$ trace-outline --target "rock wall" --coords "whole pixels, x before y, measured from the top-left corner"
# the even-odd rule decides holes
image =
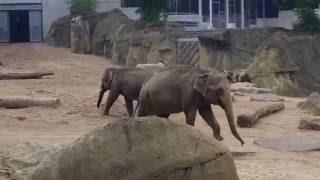
[[[237,30],[230,30],[205,32],[200,35],[200,41],[201,45],[200,52],[201,58],[200,67],[212,67],[229,70],[245,69],[249,75],[251,80],[259,87],[268,88],[277,94],[289,96],[305,96],[313,92],[320,91],[320,72],[318,69],[320,66],[320,34],[300,34],[278,28],[255,28],[257,29]]]
[[[183,27],[172,24],[162,24],[158,26],[148,26],[148,25],[141,27],[136,27],[131,33],[129,41],[129,49],[126,61],[127,62],[127,66],[132,67],[138,64],[151,63],[155,63],[162,62],[168,65],[173,65],[177,64],[176,46],[176,42],[177,38],[186,37],[187,35]]]
[[[202,135],[201,132],[190,126],[185,124],[179,124],[173,121],[166,119],[146,117],[148,118],[128,118],[120,119],[114,123],[95,130],[82,137],[67,147],[46,159],[32,172],[28,175],[27,180],[96,180],[100,179],[119,180],[157,180],[180,179],[198,180],[199,179],[222,180],[239,180],[232,156],[228,149],[219,142],[213,139]]]
[[[320,34],[313,35],[307,34],[301,34],[278,32],[262,43],[256,52],[254,62],[248,67],[247,72],[249,75],[258,86],[272,89],[275,92],[282,95],[293,96],[306,96],[313,92],[320,92],[320,73],[319,69],[320,65]]]
[[[61,17],[54,21],[45,39],[46,44],[47,44],[50,46],[60,47],[69,48],[71,47],[71,21],[74,16],[69,15],[67,16]]]
[[[200,67],[209,67],[228,70],[243,69],[245,68],[254,61],[255,51],[263,41],[269,38],[273,34],[278,31],[286,31],[279,28],[257,28],[255,29],[233,29],[217,31],[210,31],[204,32],[199,35],[200,45]]]
[[[79,17],[74,17],[71,22],[71,50],[73,53],[84,54],[88,54],[92,52],[90,37],[90,29],[88,21],[83,18],[82,16],[77,16]]]

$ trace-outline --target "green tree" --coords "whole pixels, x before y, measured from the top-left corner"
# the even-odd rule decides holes
[[[67,3],[69,6],[70,11],[73,15],[73,13],[90,12],[95,11],[96,6],[97,2],[96,0],[68,0]]]
[[[137,13],[140,14],[140,20],[144,22],[152,23],[159,22],[161,19],[161,15],[167,8],[168,3],[167,0],[137,0],[136,5],[137,3],[138,7]],[[130,0],[122,0],[122,3],[125,4],[130,4]],[[165,17],[164,18],[165,20]]]
[[[295,0],[294,3],[295,8],[294,10],[298,18],[297,24],[296,22],[294,25],[294,30],[298,32],[309,32],[313,33],[316,32],[320,32],[320,19],[316,12],[314,8],[316,8],[318,5],[320,1],[318,0]]]

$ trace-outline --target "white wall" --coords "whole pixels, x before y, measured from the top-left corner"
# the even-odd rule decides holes
[[[282,27],[288,29],[293,29],[293,26],[297,19],[297,18],[294,12],[292,11],[280,11],[279,14],[279,27]]]
[[[119,0],[97,0],[97,6],[96,11],[99,12],[104,12],[109,11],[115,8],[121,8],[121,1]]]

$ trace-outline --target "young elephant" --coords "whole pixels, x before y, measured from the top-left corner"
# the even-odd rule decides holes
[[[186,117],[186,123],[190,125],[194,126],[197,112],[198,110],[202,117],[212,129],[214,136],[217,140],[222,141],[223,139],[220,134],[220,126],[215,117],[211,108],[211,104],[218,105],[223,108],[227,117],[232,134],[244,145],[244,142],[236,130],[233,112],[232,101],[229,88],[229,83],[225,75],[216,71],[208,71],[201,69],[188,66],[178,66],[174,67],[168,68],[147,79],[141,90],[139,98],[138,115],[139,116],[155,115],[168,118],[170,114],[175,113],[184,112]]]
[[[109,90],[110,92],[105,106],[104,115],[108,115],[111,107],[120,95],[124,96],[125,101],[128,114],[131,116],[133,112],[133,100],[138,100],[140,90],[142,86],[145,79],[153,73],[151,73],[146,71],[142,69],[136,68],[107,68],[104,73],[102,79],[100,90],[99,98],[97,103],[97,107],[99,108],[105,92]]]

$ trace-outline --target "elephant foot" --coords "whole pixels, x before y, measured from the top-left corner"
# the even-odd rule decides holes
[[[219,134],[214,134],[215,139],[219,141],[223,141],[225,139]]]
[[[103,114],[104,116],[108,116],[109,114],[109,112],[104,112]]]

